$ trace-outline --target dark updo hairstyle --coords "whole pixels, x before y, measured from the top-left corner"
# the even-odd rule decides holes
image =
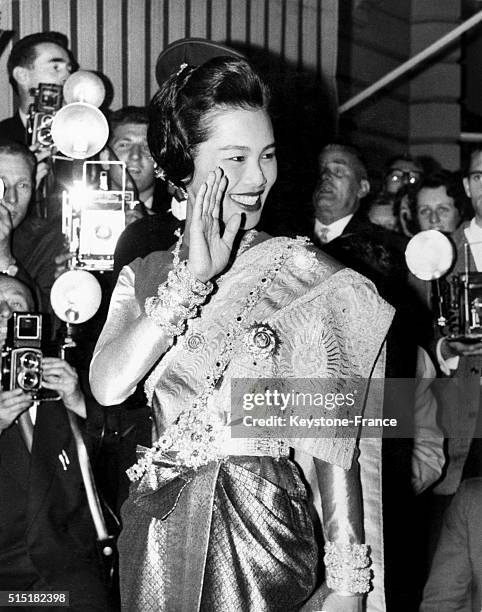
[[[210,135],[210,114],[217,109],[221,110],[228,108],[251,109],[267,109],[269,102],[269,93],[266,85],[245,59],[223,56],[216,57],[197,67],[185,66],[175,74],[171,75],[151,101],[149,108],[148,142],[154,161],[163,172],[168,180],[178,187],[192,178],[194,171],[194,157],[197,146],[206,141]]]

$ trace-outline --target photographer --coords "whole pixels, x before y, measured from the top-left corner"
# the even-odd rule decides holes
[[[33,403],[30,394],[19,389],[0,391],[0,590],[70,591],[70,609],[81,612],[110,610],[95,551],[95,534],[86,499],[75,446],[67,415],[66,408],[82,417],[86,417],[86,405],[75,370],[64,360],[52,357],[43,357],[43,387],[57,391],[63,401],[45,401]],[[34,301],[28,288],[17,279],[0,273],[0,344],[5,343],[9,321],[14,311],[27,312],[34,310]]]
[[[36,163],[35,157],[25,145],[10,141],[0,141],[0,176],[4,189],[3,197],[0,197],[0,271],[29,282],[29,276],[36,283],[41,295],[41,306],[46,310],[49,305],[49,293],[55,278],[55,257],[63,252],[63,235],[59,229],[50,225],[46,220],[27,215],[33,194]]]
[[[29,34],[16,42],[13,47],[7,62],[7,66],[10,83],[18,98],[19,107],[17,112],[11,117],[0,122],[0,138],[11,140],[24,144],[29,144],[27,128],[29,109],[33,101],[32,90],[38,89],[39,83],[45,83],[62,86],[72,71],[75,62],[68,48],[68,39],[64,34],[52,31]],[[32,148],[38,161],[36,180],[37,187],[48,172],[48,159],[50,155],[50,149],[41,149],[36,144]]]

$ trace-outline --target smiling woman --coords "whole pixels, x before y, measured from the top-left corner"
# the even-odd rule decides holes
[[[299,610],[316,589],[318,552],[308,496],[295,461],[290,460],[290,447],[310,458],[321,491],[326,541],[326,585],[313,607],[346,612],[357,612],[370,585],[370,568],[364,538],[361,492],[354,438],[338,435],[291,439],[269,436],[266,431],[246,432],[246,438],[231,439],[231,383],[234,378],[358,377],[364,382],[371,374],[392,313],[365,279],[327,259],[304,239],[273,238],[254,230],[278,172],[266,85],[245,60],[219,56],[196,68],[185,66],[169,78],[150,106],[149,142],[158,174],[188,195],[185,235],[171,252],[156,252],[123,268],[114,291],[107,322],[99,339],[91,366],[91,387],[99,402],[108,405],[123,402],[143,379],[154,422],[152,449],[138,448],[138,462],[128,471],[133,484],[123,511],[123,532],[119,541],[122,606],[130,612],[156,610],[229,611],[240,610]]]
[[[243,213],[242,229],[251,229],[257,225],[268,194],[276,178],[277,169],[273,131],[269,117],[265,110],[234,109],[225,110],[222,114],[213,112],[213,118],[207,117],[212,137],[198,146],[196,153],[197,160],[194,175],[187,187],[192,202],[193,197],[199,190],[210,170],[218,167],[222,172],[226,181],[226,188],[222,204],[222,217],[224,224],[234,215]]]

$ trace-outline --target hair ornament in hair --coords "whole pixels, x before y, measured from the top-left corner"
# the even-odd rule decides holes
[[[190,66],[186,63],[184,61],[180,66],[177,72],[176,71],[176,76],[182,75],[181,74],[185,69],[189,67]]]
[[[156,164],[154,164],[154,173],[155,177],[164,181],[166,180],[167,176],[165,170],[161,167]]]
[[[176,184],[171,180],[167,176],[165,169],[159,166],[155,162],[154,167],[154,175],[156,178],[166,182],[169,192],[178,202],[182,202],[187,200],[187,192],[183,186]]]

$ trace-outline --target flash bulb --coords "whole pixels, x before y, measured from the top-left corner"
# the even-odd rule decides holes
[[[437,230],[426,230],[418,233],[409,241],[405,253],[406,262],[409,269],[417,278],[426,281],[434,280],[443,276],[451,267],[454,260],[454,249],[450,240],[442,233]]]

